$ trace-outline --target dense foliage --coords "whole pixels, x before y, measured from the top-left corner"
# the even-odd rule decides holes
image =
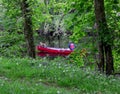
[[[47,46],[58,47],[62,47],[67,48],[70,41],[74,42],[76,47],[74,52],[67,57],[46,57],[42,58],[37,56],[37,59],[25,58],[28,57],[27,52],[28,51],[27,42],[25,41],[24,24],[25,19],[24,14],[21,8],[22,4],[20,3],[24,0],[0,0],[0,76],[0,86],[1,84],[0,93],[23,93],[24,90],[26,94],[34,93],[49,94],[47,93],[56,94],[70,94],[89,93],[94,94],[92,93],[119,94],[119,79],[117,79],[113,76],[107,77],[97,72],[98,71],[99,57],[100,59],[98,45],[99,47],[99,39],[98,28],[96,24],[94,0],[27,0],[26,3],[30,6],[26,10],[30,11],[30,13],[26,13],[27,17],[31,17],[31,26],[33,31],[34,43],[35,46],[39,44],[39,42],[46,42]],[[108,30],[100,35],[106,35],[102,36],[102,40],[107,43],[111,45],[112,49],[112,53],[114,60],[114,68],[115,70],[114,75],[116,75],[116,71],[119,75],[120,71],[120,0],[104,0],[105,13]],[[49,85],[56,86],[52,88]],[[49,88],[46,92],[45,88]],[[39,88],[44,91],[39,91]],[[12,82],[14,85],[10,86]],[[7,80],[2,79],[5,77]],[[16,86],[15,90],[12,89]],[[108,34],[103,34],[107,32]],[[63,87],[68,87],[67,89]],[[28,86],[29,84],[30,88]]]

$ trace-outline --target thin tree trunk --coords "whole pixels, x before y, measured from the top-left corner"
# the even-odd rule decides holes
[[[96,22],[98,31],[99,43],[98,42],[99,48],[99,62],[98,67],[100,71],[104,71],[104,65],[105,67],[104,60],[104,45],[103,41],[104,41],[102,37],[103,37],[103,32],[104,34],[102,22],[105,22],[105,17],[104,8],[103,4],[104,6],[104,0],[95,0],[95,4],[94,7],[95,5],[95,10]]]
[[[31,17],[31,13],[28,2],[26,1],[28,0],[22,0],[21,4],[21,8],[24,20],[24,34],[27,46],[27,50],[29,57],[35,58],[35,49],[33,35],[32,24]]]
[[[61,39],[59,34],[58,36],[58,45],[60,49],[61,47],[61,40],[60,42]]]

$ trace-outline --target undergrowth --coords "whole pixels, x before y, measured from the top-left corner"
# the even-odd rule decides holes
[[[15,57],[22,57],[26,55],[26,51],[27,51],[24,38],[23,34],[19,34],[15,32],[14,34],[14,32],[12,33],[4,31],[1,31],[0,34],[0,56],[8,57],[12,57],[10,58]]]
[[[106,77],[105,75],[92,71],[89,69],[82,69],[72,64],[68,64],[68,61],[63,58],[57,58],[53,60],[41,59],[40,58],[35,60],[34,59],[26,58],[8,58],[0,57],[0,77],[4,77],[9,80],[7,81],[5,81],[1,79],[1,85],[3,85],[7,90],[1,88],[2,92],[2,94],[20,94],[25,91],[26,93],[24,94],[37,94],[40,92],[39,88],[41,87],[44,92],[44,87],[47,87],[45,85],[49,86],[49,87],[46,92],[47,93],[42,92],[41,94],[118,94],[120,93],[119,87],[120,89],[120,79],[113,76]],[[57,88],[52,88],[53,86],[58,87],[61,89],[58,91],[63,93],[55,93],[57,92]],[[35,86],[33,86],[37,83],[41,83],[41,85]],[[14,90],[8,91],[14,87],[15,87]],[[21,90],[20,89],[18,89],[23,87],[25,89]],[[5,83],[3,84],[2,84],[2,80]],[[13,83],[11,86],[9,85],[12,83]],[[43,86],[42,88],[42,84],[45,84]],[[16,93],[17,91],[21,93]],[[53,92],[51,90],[53,89]],[[13,93],[10,92],[13,91]],[[50,92],[51,92],[53,93],[49,93]]]

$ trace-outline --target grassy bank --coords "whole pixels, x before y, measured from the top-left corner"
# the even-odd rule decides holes
[[[3,94],[120,94],[120,89],[119,91],[120,85],[120,79],[118,78],[112,77],[114,76],[107,77],[104,75],[102,75],[88,69],[81,69],[78,67],[71,64],[67,64],[67,62],[65,59],[59,58],[52,60],[40,59],[34,60],[26,58],[8,58],[0,57],[0,85],[1,85],[0,89],[0,93]]]

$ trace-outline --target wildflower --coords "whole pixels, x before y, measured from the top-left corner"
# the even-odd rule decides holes
[[[5,77],[4,80],[8,80],[9,79]]]
[[[2,82],[1,86],[5,85],[3,84]]]
[[[57,94],[60,94],[60,91],[57,91]]]
[[[43,79],[39,79],[40,83],[42,80]]]
[[[41,65],[43,64],[39,64],[39,67],[43,66]]]
[[[38,83],[34,84],[37,86],[38,86]]]
[[[16,64],[17,65],[19,65],[18,61]]]

